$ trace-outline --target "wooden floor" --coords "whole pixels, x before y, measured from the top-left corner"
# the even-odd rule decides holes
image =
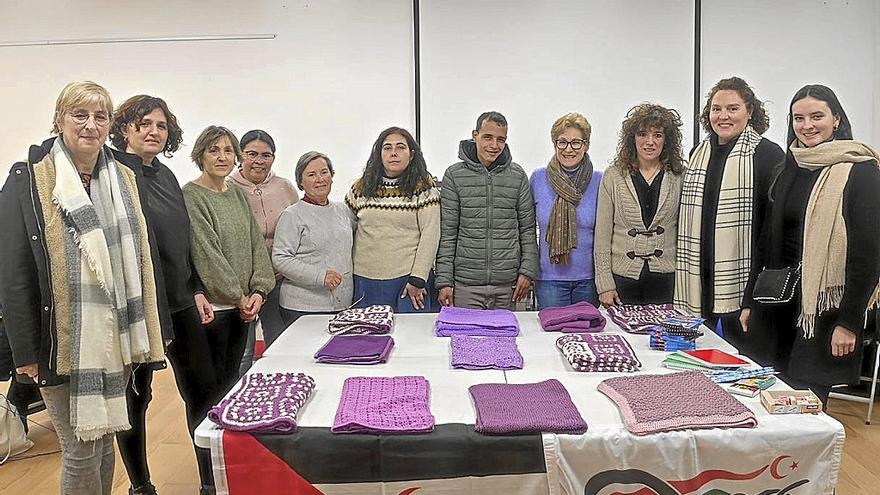
[[[185,424],[183,404],[177,393],[172,371],[166,370],[154,374],[154,397],[148,412],[148,457],[153,481],[160,495],[196,495],[198,491],[198,478],[194,456]],[[867,405],[831,399],[830,414],[843,423],[846,430],[846,440],[837,495],[877,495],[880,491],[880,407],[876,407],[874,425],[866,426],[863,421]],[[0,466],[0,495],[52,495],[58,493],[60,473],[60,454],[54,454],[16,461]],[[25,456],[58,451],[58,443],[53,431],[32,424],[30,437],[36,444]],[[129,484],[122,464],[117,455],[113,495],[126,495]],[[32,416],[33,421],[52,428],[48,416],[45,412]],[[5,391],[5,383],[0,389]]]

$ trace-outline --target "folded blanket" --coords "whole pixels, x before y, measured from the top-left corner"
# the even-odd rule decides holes
[[[393,337],[386,335],[334,335],[314,355],[317,362],[331,364],[375,364],[387,362],[388,356],[394,345]]]
[[[559,337],[556,341],[557,347],[575,371],[592,372],[631,372],[636,371],[642,366],[632,348],[623,336],[615,334],[604,333],[602,334],[569,334]]]
[[[485,434],[502,434],[547,432],[565,434],[581,434],[587,431],[588,426],[573,403],[566,389],[558,380],[552,379],[538,383],[524,384],[480,384],[471,386],[469,390],[474,402],[476,413],[475,431]]]
[[[738,427],[751,428],[758,424],[752,411],[702,373],[694,371],[661,375],[640,375],[610,378],[600,383],[598,390],[607,396],[616,404],[622,415],[627,428],[632,434],[643,435],[665,431],[722,427]]]
[[[645,306],[635,305],[616,305],[608,308],[608,314],[610,319],[626,331],[632,333],[649,333],[653,326],[668,318],[689,318],[689,316],[675,309],[672,304],[650,304]]]
[[[436,321],[436,335],[443,337],[455,335],[490,336],[499,336],[514,337],[519,334],[519,324],[514,313],[508,310],[480,310],[443,306]]]
[[[396,377],[350,377],[345,380],[339,404],[331,431],[337,433],[425,433],[433,430],[434,420],[429,408],[429,384],[424,376],[398,376]]]
[[[516,345],[516,337],[478,337],[453,335],[451,339],[451,363],[453,368],[472,369],[499,369],[503,370],[522,369],[523,365],[523,359]]]
[[[539,311],[538,314],[541,326],[546,331],[580,331],[599,332],[605,327],[606,321],[597,308],[588,302],[585,301],[562,307],[545,308]]]
[[[393,309],[388,305],[372,305],[365,308],[352,308],[344,310],[337,314],[330,320],[328,329],[331,334],[387,334],[392,330],[393,324]]]
[[[289,433],[296,430],[296,416],[309,397],[315,386],[314,378],[302,373],[252,373],[244,376],[232,394],[210,409],[208,418],[223,429],[259,433]]]

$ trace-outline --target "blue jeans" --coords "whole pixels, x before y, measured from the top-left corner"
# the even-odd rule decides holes
[[[419,310],[414,307],[409,297],[399,297],[403,293],[409,276],[401,277],[389,280],[377,280],[353,275],[354,290],[353,300],[357,302],[353,307],[362,308],[372,305],[389,305],[395,313],[416,313],[437,312],[439,304],[436,298],[433,274],[430,274],[425,287],[427,293],[424,298],[424,308]]]
[[[535,283],[535,291],[539,310],[550,307],[560,307],[569,305],[583,301],[587,301],[598,307],[599,302],[594,282],[591,278],[583,280],[566,281],[544,280],[537,280]]]

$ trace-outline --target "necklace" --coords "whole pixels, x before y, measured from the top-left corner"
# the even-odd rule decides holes
[[[662,169],[662,166],[657,166],[653,173],[649,176],[645,175],[642,169],[639,169],[639,172],[642,176],[648,185],[650,186],[659,173]]]

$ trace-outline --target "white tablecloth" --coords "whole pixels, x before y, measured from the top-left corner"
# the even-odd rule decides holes
[[[830,493],[836,483],[843,442],[843,426],[826,415],[769,416],[757,398],[737,397],[755,412],[759,427],[752,429],[715,429],[671,432],[637,438],[626,431],[616,405],[595,389],[602,380],[625,373],[584,373],[573,371],[553,344],[560,334],[541,331],[536,312],[516,313],[522,330],[517,343],[525,361],[523,370],[459,370],[451,368],[449,339],[434,336],[435,314],[396,315],[392,335],[396,343],[387,363],[372,366],[317,364],[312,356],[330,337],[326,329],[329,316],[304,316],[282,334],[253,367],[251,372],[302,371],[316,379],[316,389],[297,420],[300,426],[331,427],[345,378],[352,376],[423,375],[430,381],[431,409],[437,423],[475,423],[475,413],[467,388],[478,383],[529,383],[555,378],[564,384],[590,429],[584,436],[544,434],[547,481],[545,493],[584,493],[584,487],[596,474],[609,470],[638,469],[666,481],[684,480],[725,470],[740,475],[762,471],[748,483],[716,481],[698,486],[699,490],[679,493],[702,493],[710,487],[752,494],[757,486],[780,489],[796,478],[809,480],[802,493]],[[610,321],[605,331],[624,334],[643,365],[641,373],[671,373],[660,364],[667,353],[649,349],[648,336],[625,333]],[[206,420],[196,430],[196,444],[217,449],[220,430]],[[717,348],[733,353],[737,351],[709,330],[698,341],[699,348]],[[780,382],[775,388],[787,388]]]

